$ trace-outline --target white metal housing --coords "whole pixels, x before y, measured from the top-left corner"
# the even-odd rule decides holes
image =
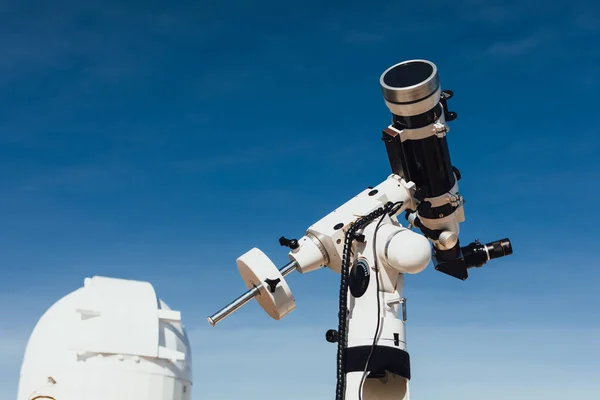
[[[335,272],[340,273],[345,234],[347,230],[360,216],[364,216],[390,202],[394,203],[403,202],[402,206],[396,211],[396,215],[407,209],[416,209],[412,195],[414,191],[414,184],[405,182],[399,175],[391,174],[382,182],[374,188],[366,189],[309,227],[306,236],[299,241],[300,246],[289,253],[290,260],[297,262],[299,271],[303,273],[313,271],[325,265]]]
[[[85,278],[84,286],[64,297],[49,308],[36,325],[29,339],[21,369],[18,400],[52,399],[57,400],[136,400],[187,400],[191,399],[192,372],[191,348],[178,311],[171,310],[156,294],[152,285],[146,282],[101,277]]]

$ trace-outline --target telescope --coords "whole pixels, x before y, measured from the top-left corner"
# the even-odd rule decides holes
[[[254,298],[272,318],[279,320],[295,308],[295,302],[285,277],[295,270],[304,274],[324,267],[340,274],[338,328],[327,331],[326,340],[338,344],[336,400],[375,399],[409,399],[410,357],[406,349],[406,299],[402,294],[406,275],[420,274],[431,261],[436,270],[462,280],[468,279],[467,269],[482,266],[491,260],[512,254],[512,244],[508,238],[483,244],[476,240],[462,247],[459,238],[459,225],[465,221],[464,199],[459,190],[460,171],[452,163],[448,146],[449,123],[457,118],[457,113],[448,110],[448,101],[455,95],[449,90],[442,90],[436,65],[430,61],[417,59],[398,63],[385,70],[379,79],[384,101],[392,115],[391,122],[383,131],[382,137],[392,173],[377,186],[366,188],[308,228],[300,239],[280,238],[280,244],[289,248],[289,263],[280,269],[257,247],[237,258],[237,267],[249,291],[207,319],[212,327]],[[403,214],[406,221],[404,225],[397,218]]]
[[[481,266],[490,260],[512,254],[512,245],[508,238],[484,245],[476,241],[460,248],[459,233],[459,224],[465,220],[463,198],[458,191],[458,182],[461,178],[460,172],[451,162],[447,136],[450,129],[447,123],[456,119],[457,113],[448,110],[448,101],[455,94],[449,90],[441,90],[439,76],[436,65],[426,60],[412,60],[391,66],[381,75],[380,82],[385,102],[392,115],[392,124],[382,132],[392,172],[415,184],[417,189],[414,195],[418,203],[416,209],[407,211],[406,218],[410,224],[420,229],[425,236],[434,243],[434,269],[465,281],[468,276],[467,269]]]

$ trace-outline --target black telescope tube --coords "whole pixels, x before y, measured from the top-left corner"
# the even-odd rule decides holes
[[[440,196],[448,192],[455,185],[455,180],[450,160],[449,151],[446,138],[439,138],[436,136],[431,136],[427,138],[419,140],[407,140],[400,144],[402,151],[402,162],[406,180],[414,182],[419,189],[423,198],[428,198]]]
[[[433,126],[444,114],[444,107],[440,100],[440,84],[436,66],[431,62],[423,60],[413,60],[400,63],[391,67],[382,74],[380,81],[385,101],[393,116],[391,125],[399,131],[407,129],[426,129],[429,125],[431,135],[417,139],[401,139],[401,135],[391,136],[389,131],[384,131],[384,138],[392,171],[407,180],[416,183],[421,198],[430,198],[440,196],[450,191],[456,182],[450,156],[446,136],[439,137],[435,135]]]

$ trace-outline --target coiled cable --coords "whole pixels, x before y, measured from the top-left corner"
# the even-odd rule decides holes
[[[377,218],[387,214],[394,215],[403,202],[394,203],[388,202],[385,206],[377,209],[367,215],[360,218],[350,226],[345,235],[343,254],[341,268],[341,278],[339,298],[338,330],[337,369],[336,400],[344,400],[346,384],[345,363],[345,359],[347,344],[347,315],[348,311],[347,306],[348,288],[349,284],[348,280],[349,272],[352,256],[352,245],[354,240],[358,237],[357,232],[365,227]],[[372,350],[367,361],[367,367],[372,354]],[[379,282],[378,276],[376,281]]]

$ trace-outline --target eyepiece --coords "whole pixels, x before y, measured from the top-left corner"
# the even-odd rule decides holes
[[[489,254],[489,260],[493,259],[498,258],[509,255],[513,253],[511,242],[508,238],[489,243],[485,245],[487,250]]]
[[[481,266],[490,260],[506,256],[512,254],[512,247],[510,239],[507,238],[485,244],[481,244],[480,242],[476,241],[462,248],[462,251],[467,268],[476,266],[477,267]]]
[[[380,77],[380,83],[387,106],[394,115],[405,116],[416,115],[427,111],[436,106],[440,99],[440,83],[437,68],[432,62],[425,60],[409,60],[397,64],[387,69]]]
[[[487,244],[483,244],[478,241],[473,242],[464,247],[459,248],[459,252],[462,256],[456,254],[457,258],[452,259],[454,250],[440,250],[435,247],[435,259],[437,263],[435,269],[439,271],[459,279],[464,280],[468,277],[467,269],[475,267],[482,267],[487,261],[498,258],[510,255],[513,253],[511,241],[507,238],[496,241]]]

